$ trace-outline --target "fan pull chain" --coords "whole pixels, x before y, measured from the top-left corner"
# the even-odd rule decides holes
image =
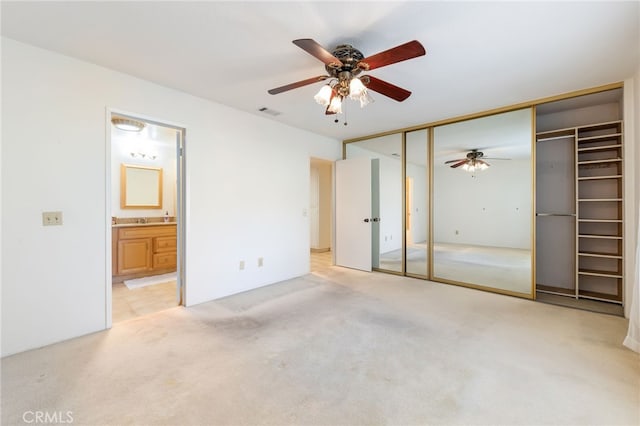
[[[346,102],[343,102],[344,116],[344,126],[347,126],[347,109]]]

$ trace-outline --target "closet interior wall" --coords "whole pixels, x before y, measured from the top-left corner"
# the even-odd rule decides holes
[[[536,111],[536,293],[623,305],[623,273],[624,269],[623,216],[624,211],[622,89],[614,90],[538,105]]]

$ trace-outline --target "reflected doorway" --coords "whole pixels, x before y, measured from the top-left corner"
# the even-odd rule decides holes
[[[332,205],[333,193],[333,162],[317,158],[310,158],[310,187],[309,214],[310,236],[310,268],[311,272],[315,272],[324,269],[332,264],[332,232],[333,226],[332,213],[333,209]]]

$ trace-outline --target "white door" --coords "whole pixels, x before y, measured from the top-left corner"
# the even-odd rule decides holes
[[[335,199],[336,203],[336,228],[335,261],[337,265],[371,272],[372,267],[371,184],[372,163],[370,158],[363,157],[336,161],[335,175],[336,189]]]

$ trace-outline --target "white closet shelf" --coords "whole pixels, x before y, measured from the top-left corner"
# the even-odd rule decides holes
[[[588,219],[582,218],[584,219],[578,219],[578,222],[593,223],[620,223],[624,222],[620,219]]]
[[[578,202],[617,202],[622,201],[622,198],[581,198],[583,199],[578,199]]]
[[[621,297],[617,295],[586,291],[579,291],[579,297],[581,298],[594,300],[615,303],[622,304]]]
[[[579,148],[576,150],[579,152],[588,152],[603,151],[616,150],[621,148],[623,146],[620,144],[617,144],[613,145],[606,145],[593,147]]]
[[[578,177],[578,181],[596,180],[615,179],[621,179],[623,175],[608,175],[604,176],[596,176]]]
[[[578,161],[577,164],[580,165],[594,164],[607,163],[621,162],[623,160],[620,158],[615,158],[613,159],[591,160],[583,161]]]
[[[613,259],[622,259],[622,256],[620,255],[606,253],[592,252],[579,252],[578,254],[579,256],[592,257],[604,258]]]
[[[572,137],[576,135],[576,129],[574,128],[564,128],[566,129],[561,129],[545,131],[538,132],[537,131],[536,136],[543,136],[563,138],[568,137]]]
[[[622,278],[622,274],[620,272],[606,271],[593,270],[585,269],[579,269],[578,272],[579,275],[598,276],[598,277],[621,278]]]
[[[581,238],[601,239],[618,240],[622,240],[621,236],[602,235],[594,234],[579,234],[578,237]]]
[[[610,134],[600,135],[584,137],[578,137],[577,141],[579,142],[577,143],[586,142],[591,142],[604,140],[618,138],[622,136],[622,134],[620,133],[612,133]]]

